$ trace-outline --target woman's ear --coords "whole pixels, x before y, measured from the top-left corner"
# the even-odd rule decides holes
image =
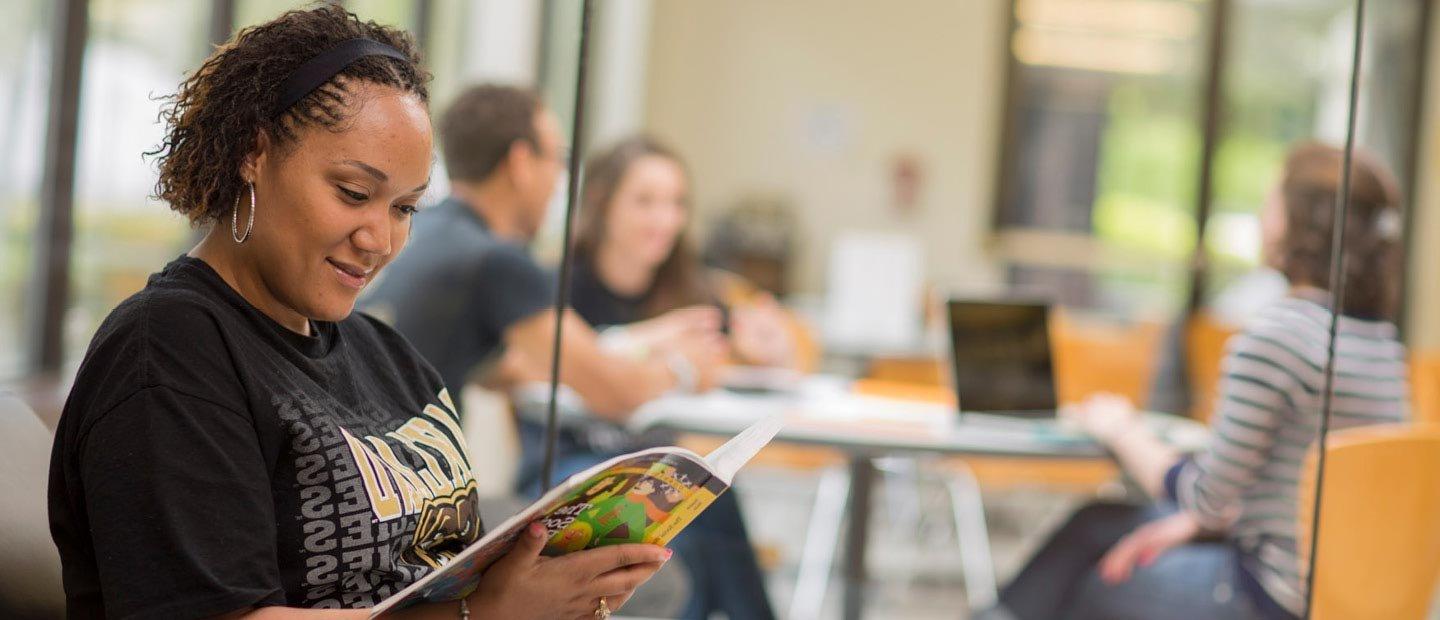
[[[271,155],[273,143],[268,133],[262,129],[257,132],[253,149],[243,158],[239,172],[241,178],[248,183],[253,183],[258,176],[259,170],[263,168]]]

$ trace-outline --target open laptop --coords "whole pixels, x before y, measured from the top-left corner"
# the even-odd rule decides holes
[[[1057,406],[1054,362],[1050,341],[1050,309],[1048,304],[1039,302],[950,299],[947,304],[952,374],[959,407],[965,422],[1016,422],[1054,418]]]

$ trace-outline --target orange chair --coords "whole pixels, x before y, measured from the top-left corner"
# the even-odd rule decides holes
[[[851,388],[854,393],[864,395],[949,405],[953,406],[956,402],[954,390],[947,386],[929,382],[917,382],[879,378],[871,376],[853,382]]]
[[[1214,411],[1223,361],[1229,339],[1239,331],[1235,328],[1221,323],[1208,314],[1201,312],[1187,322],[1185,335],[1187,376],[1192,404],[1189,414],[1195,420],[1208,423]]]
[[[1329,438],[1322,500],[1316,573],[1311,618],[1315,620],[1422,620],[1428,611],[1440,574],[1440,427],[1380,426],[1336,431]],[[1308,562],[1314,498],[1316,454],[1312,448],[1300,486],[1299,525],[1302,575]]]
[[[1052,321],[1052,346],[1055,357],[1058,396],[1061,403],[1078,402],[1096,393],[1107,392],[1125,396],[1135,403],[1145,403],[1155,370],[1156,351],[1163,337],[1164,327],[1158,323],[1142,322],[1126,325],[1119,325],[1083,319],[1062,311],[1056,312]]]
[[[787,323],[787,327],[795,347],[795,370],[807,373],[814,372],[818,369],[823,351],[814,329],[805,319],[790,309],[782,307]],[[767,298],[773,301],[772,295],[739,275],[723,270],[713,270],[713,276],[718,289],[718,297],[731,307],[745,306]]]
[[[1440,352],[1432,351],[1414,351],[1410,357],[1410,376],[1412,396],[1412,418],[1418,424],[1440,425]]]
[[[877,357],[869,360],[866,368],[865,379],[883,382],[893,385],[901,385],[920,386],[951,391],[951,381],[947,364],[940,359],[931,357]]]

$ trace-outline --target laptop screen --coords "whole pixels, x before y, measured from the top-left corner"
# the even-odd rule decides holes
[[[961,411],[1034,415],[1053,415],[1057,402],[1049,328],[1049,309],[1046,304],[957,300],[950,300],[947,305],[952,354],[953,378]]]

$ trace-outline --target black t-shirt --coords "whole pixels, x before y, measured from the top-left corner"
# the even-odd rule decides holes
[[[526,247],[494,236],[472,208],[452,197],[415,215],[410,241],[360,303],[368,312],[396,327],[439,372],[445,384],[457,395],[469,375],[481,364],[491,360],[501,351],[505,331],[517,322],[554,306],[555,277],[537,264]]]
[[[182,256],[151,277],[145,289],[118,306],[100,327],[87,352],[57,429],[49,493],[51,529],[62,558],[70,618],[200,618],[253,606],[367,607],[408,585],[481,536],[475,485],[455,409],[437,374],[395,331],[358,312],[337,323],[311,322],[311,337],[288,331],[246,302],[201,260]]]
[[[591,262],[577,258],[572,273],[570,306],[589,324],[597,329],[626,325],[650,318],[646,305],[654,291],[652,290],[637,296],[626,296],[612,290],[602,281]],[[728,331],[728,317],[730,309],[718,297],[711,295],[707,301],[722,313],[722,330]]]
[[[598,329],[605,327],[626,325],[645,319],[644,306],[648,295],[627,296],[616,293],[604,284],[591,264],[583,260],[577,260],[572,270],[570,306],[588,323]]]

